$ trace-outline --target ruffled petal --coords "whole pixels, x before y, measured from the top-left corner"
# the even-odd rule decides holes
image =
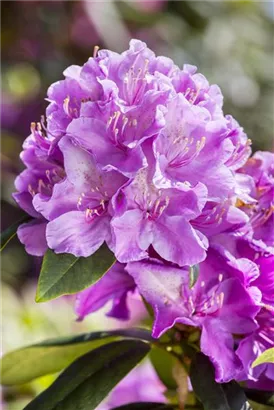
[[[17,231],[18,239],[19,237],[20,242],[24,244],[27,252],[32,255],[37,256],[43,256],[48,248],[46,237],[46,227],[47,223],[43,220],[35,220],[28,223],[20,225]]]
[[[62,215],[48,223],[46,233],[47,240],[49,247],[57,253],[70,253],[78,257],[87,257],[91,255],[102,245],[104,241],[108,241],[110,237],[109,222],[109,216],[96,217],[92,222],[86,220],[84,212],[76,211],[72,211]]]
[[[81,320],[87,315],[98,310],[111,300],[113,301],[113,306],[107,315],[121,320],[125,320],[129,319],[129,311],[126,300],[128,291],[133,291],[135,287],[135,284],[131,276],[130,277],[124,269],[124,265],[117,262],[106,274],[95,284],[77,295],[75,310],[79,320]]]

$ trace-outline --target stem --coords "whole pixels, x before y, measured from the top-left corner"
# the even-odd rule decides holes
[[[189,370],[183,359],[183,357],[174,351],[172,346],[169,343],[153,342],[154,345],[163,350],[167,352],[178,360],[186,372],[189,373]],[[179,346],[179,344],[176,345]]]

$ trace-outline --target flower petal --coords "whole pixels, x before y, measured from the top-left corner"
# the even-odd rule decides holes
[[[118,260],[123,263],[128,262],[139,260],[144,258],[148,255],[146,251],[140,248],[138,241],[139,236],[141,231],[144,224],[143,219],[143,212],[138,209],[134,209],[125,212],[121,217],[113,218],[111,224],[113,228],[116,241],[115,248],[115,254]]]
[[[180,266],[197,264],[205,259],[206,255],[207,242],[205,237],[201,233],[197,234],[188,221],[182,216],[172,216],[162,215],[162,217],[155,223],[153,231],[153,242],[152,244],[157,253],[166,260],[176,263]]]
[[[222,323],[217,319],[210,318],[204,322],[202,330],[201,341],[201,351],[209,357],[213,363],[215,368],[215,380],[220,383],[225,383],[235,379],[237,375],[241,372],[242,368],[241,362],[234,352],[234,343],[232,334],[222,327]]]
[[[49,247],[57,253],[70,253],[78,257],[87,257],[91,255],[102,245],[104,241],[108,241],[110,238],[109,223],[109,217],[105,216],[97,217],[91,222],[87,222],[84,212],[76,211],[72,211],[62,215],[48,223],[46,233],[47,240]]]
[[[76,301],[75,310],[80,321],[82,319],[87,315],[98,310],[108,302],[108,301],[113,300],[113,307],[107,316],[125,320],[129,319],[129,312],[126,301],[127,292],[135,289],[135,284],[132,278],[124,269],[124,265],[117,262],[112,267],[99,281],[92,286],[78,294]]]
[[[184,314],[185,310],[183,302],[181,299],[181,288],[185,281],[188,280],[187,274],[187,270],[177,268],[164,265],[158,261],[150,259],[144,261],[128,263],[126,269],[133,278],[141,294],[152,307],[155,313],[155,322],[154,322],[152,335],[155,337],[159,337],[167,330],[172,327],[176,322],[180,321],[180,317]],[[188,324],[192,324],[191,319]]]
[[[20,225],[17,231],[18,239],[19,237],[20,242],[24,244],[27,252],[32,255],[37,256],[43,256],[48,248],[46,237],[46,227],[47,223],[43,220],[35,220],[28,223]]]

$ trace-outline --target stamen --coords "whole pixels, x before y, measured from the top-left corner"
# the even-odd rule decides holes
[[[91,209],[87,208],[85,213],[86,217],[87,218],[88,218],[92,215],[93,211]]]
[[[114,116],[113,116],[115,119],[113,126],[113,131],[117,130],[116,129],[116,126],[118,121],[121,114],[121,113],[120,111],[116,111],[114,114]]]
[[[274,307],[270,305],[266,304],[262,304],[261,306],[266,309],[270,311],[274,312]]]
[[[156,214],[161,201],[159,199],[155,202],[154,213]]]
[[[188,299],[189,302],[192,310],[193,312],[195,309],[192,297],[190,296]]]
[[[38,186],[38,191],[41,192],[42,188],[45,188],[46,186],[42,179],[39,179]]]
[[[111,125],[112,119],[113,121],[114,115],[113,117],[111,116],[110,116],[107,122],[107,128]]]
[[[96,58],[97,56],[97,54],[99,50],[99,46],[97,45],[95,46],[94,47],[93,54],[93,58]]]
[[[191,90],[192,89],[188,88],[187,89],[185,93],[185,97],[187,97]]]
[[[222,308],[224,300],[224,292],[221,292],[219,295],[219,308]]]
[[[69,106],[70,98],[68,95],[64,100],[63,104],[63,108],[65,112],[69,117],[71,114]]]
[[[32,187],[30,183],[28,186],[28,190],[31,195],[34,196],[35,195],[35,191]]]
[[[123,124],[121,132],[122,136],[124,132],[127,124],[128,122],[128,118],[125,116],[124,115],[122,120]]]

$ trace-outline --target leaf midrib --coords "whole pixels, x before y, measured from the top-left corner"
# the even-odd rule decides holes
[[[41,281],[40,283],[38,282],[37,294],[35,299],[37,302],[45,297],[45,296],[49,291],[51,289],[61,280],[63,279],[63,278],[74,265],[79,261],[80,257],[77,257],[75,261],[69,265],[69,266],[65,272],[63,273],[61,277],[57,278],[58,279],[52,282],[51,283],[51,284],[44,293],[41,293],[40,291],[40,287]],[[43,264],[42,266],[42,272],[43,270]]]

